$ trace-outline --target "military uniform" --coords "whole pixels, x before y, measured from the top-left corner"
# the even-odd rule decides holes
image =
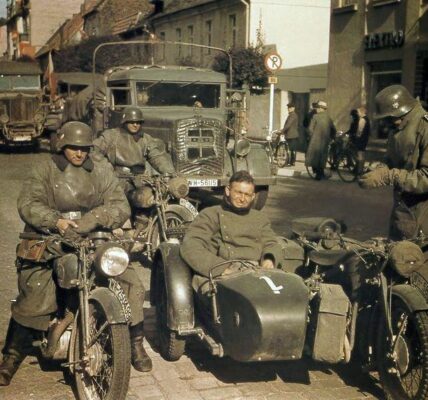
[[[120,227],[130,215],[129,205],[111,167],[106,160],[94,161],[89,156],[81,167],[76,167],[69,163],[63,154],[56,154],[48,161],[36,166],[31,177],[24,186],[18,200],[18,212],[26,224],[26,230],[38,230],[55,229],[58,218],[67,218],[72,212],[91,213],[95,216],[101,228],[114,229]],[[46,330],[50,319],[50,314],[56,311],[55,283],[52,276],[53,272],[49,262],[36,263],[18,260],[18,280],[19,294],[12,306],[12,318],[23,326],[40,330]],[[144,290],[134,270],[130,267],[117,279],[120,283],[128,297],[131,306],[133,326],[143,320],[142,305],[144,298]],[[48,254],[45,259],[50,259]]]
[[[401,123],[396,131],[390,134],[387,151],[387,163],[393,177],[394,191],[394,204],[390,221],[390,235],[392,239],[412,238],[420,228],[428,235],[428,115],[419,102],[409,113],[404,116]]]
[[[140,132],[134,135],[129,133],[122,127],[104,131],[94,142],[95,151],[105,156],[115,168],[120,171],[121,168],[126,167],[131,169],[136,168],[143,170],[147,162],[156,170],[160,173],[174,173],[175,169],[169,156],[165,151],[165,147],[162,141],[151,137],[150,135]]]
[[[255,261],[259,264],[264,257],[269,256],[273,261],[276,268],[282,261],[282,250],[268,220],[262,212],[252,209],[239,212],[233,211],[226,203],[204,209],[191,224],[186,233],[180,251],[182,257],[197,274],[207,277],[212,266],[228,260],[238,259]],[[214,276],[219,275],[230,265],[226,264],[215,270]]]

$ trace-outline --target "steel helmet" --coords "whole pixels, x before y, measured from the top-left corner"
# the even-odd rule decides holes
[[[125,108],[122,117],[122,124],[129,122],[143,122],[144,120],[142,110],[136,107],[127,107],[129,108]]]
[[[385,88],[378,93],[375,98],[376,108],[375,118],[379,119],[387,117],[401,117],[411,111],[417,103],[417,101],[403,85],[392,85]]]
[[[73,146],[88,147],[93,146],[93,135],[92,130],[87,124],[77,121],[71,121],[66,123],[61,127],[60,132],[57,148],[62,149],[68,145]]]

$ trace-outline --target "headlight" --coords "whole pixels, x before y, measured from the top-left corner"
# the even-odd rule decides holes
[[[121,275],[125,271],[128,266],[129,262],[129,257],[127,252],[123,248],[116,244],[111,243],[107,243],[96,250],[95,259],[95,265],[98,272],[104,275],[109,277]]]
[[[245,139],[242,138],[237,141],[235,149],[237,155],[243,157],[247,155],[250,151],[251,146],[249,141],[246,139]]]
[[[7,114],[4,114],[0,115],[0,123],[3,124],[7,124],[9,121],[9,116]]]
[[[36,113],[34,116],[34,122],[35,120],[36,124],[38,124],[42,123],[44,119],[44,115],[41,113]]]

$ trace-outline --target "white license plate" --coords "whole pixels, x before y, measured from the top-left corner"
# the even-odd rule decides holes
[[[32,139],[32,138],[29,134],[28,136],[26,135],[20,135],[22,136],[17,136],[13,137],[13,141],[31,141]]]
[[[188,179],[189,187],[214,187],[218,186],[218,180],[216,179]]]
[[[280,135],[280,141],[285,141],[285,135],[281,134],[283,135]]]

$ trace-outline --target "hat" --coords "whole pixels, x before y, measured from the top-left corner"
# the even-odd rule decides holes
[[[287,104],[287,106],[288,108],[295,107],[295,104],[291,102]]]
[[[327,109],[327,103],[324,101],[320,101],[322,100],[318,101],[317,102],[315,106],[316,108],[320,108]]]

